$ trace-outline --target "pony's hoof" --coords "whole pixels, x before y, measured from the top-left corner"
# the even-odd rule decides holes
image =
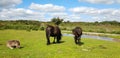
[[[50,45],[50,43],[47,43],[47,45]]]
[[[52,42],[55,43],[57,42]]]

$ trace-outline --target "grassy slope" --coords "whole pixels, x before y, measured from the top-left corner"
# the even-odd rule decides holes
[[[43,31],[33,31],[29,32],[21,30],[0,30],[0,58],[81,58],[79,57],[84,58],[120,58],[120,43],[114,42],[104,41],[100,40],[88,39],[83,39],[82,37],[82,42],[85,43],[81,46],[75,45],[73,41],[73,38],[71,37],[63,37],[62,39],[63,43],[57,44],[52,44],[48,46],[46,45],[45,32]],[[21,44],[21,46],[24,47],[20,49],[16,49],[12,50],[6,47],[5,44],[7,40],[11,40],[9,39],[16,39],[20,40]]]
[[[63,29],[67,30],[71,30],[77,26],[81,27],[82,28],[84,32],[91,32],[104,33],[109,33],[116,34],[120,34],[120,25],[108,24],[101,24],[89,23],[75,22],[71,22],[69,23],[63,23],[60,25],[61,29],[65,30]]]

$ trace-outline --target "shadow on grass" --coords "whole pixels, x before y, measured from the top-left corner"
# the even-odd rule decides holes
[[[62,41],[58,42],[51,43],[48,45],[55,44],[61,44],[65,42],[66,41]]]
[[[78,45],[80,46],[84,44],[84,42],[80,42],[80,43],[75,44]]]
[[[65,42],[66,41],[62,41],[53,43],[51,44],[60,44]]]
[[[21,49],[25,47],[23,47],[18,48]]]
[[[2,44],[0,44],[0,45],[4,45]]]
[[[58,43],[64,43],[66,41],[61,41]]]

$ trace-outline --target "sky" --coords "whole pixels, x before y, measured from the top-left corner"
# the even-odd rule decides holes
[[[59,17],[60,18],[65,20],[63,21],[79,22],[94,22],[99,21],[97,22],[106,21],[116,21],[120,22],[120,0],[9,0],[11,1],[7,0],[1,0],[0,3],[0,20],[30,20],[45,21],[45,22],[47,21],[51,21],[51,19],[55,17]]]

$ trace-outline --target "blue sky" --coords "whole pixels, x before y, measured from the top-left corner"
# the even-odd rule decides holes
[[[52,4],[56,5],[65,6],[67,8],[78,7],[83,6],[90,7],[101,8],[99,9],[106,8],[120,8],[120,4],[93,4],[86,2],[79,2],[79,0],[23,0],[23,1],[20,5],[16,6],[19,8],[19,7],[23,8],[23,7],[27,8],[31,3],[42,4]]]
[[[45,21],[49,21],[54,17],[58,17],[62,18],[66,21],[68,21],[68,20],[73,22],[76,21],[76,22],[81,21],[87,22],[104,21],[111,21],[115,20],[120,22],[120,0],[10,0],[12,1],[5,0],[1,0],[0,5],[0,20],[17,20],[21,19],[26,20],[32,20]]]

